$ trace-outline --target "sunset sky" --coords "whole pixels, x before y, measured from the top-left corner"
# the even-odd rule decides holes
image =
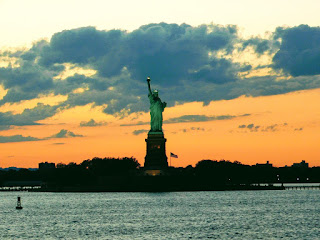
[[[72,1],[0,0],[0,167],[37,167],[39,162],[45,161],[59,163],[79,162],[96,157],[135,157],[143,166],[146,149],[145,139],[150,128],[149,104],[146,77],[151,76],[151,87],[158,89],[160,98],[169,104],[163,113],[164,121],[163,128],[167,143],[167,157],[172,152],[180,157],[171,161],[173,166],[195,165],[199,160],[208,159],[238,161],[250,165],[269,161],[276,166],[282,166],[305,160],[312,166],[320,166],[320,36],[319,17],[320,1],[275,0],[263,1],[244,0],[206,1],[157,1],[143,0],[97,1]]]

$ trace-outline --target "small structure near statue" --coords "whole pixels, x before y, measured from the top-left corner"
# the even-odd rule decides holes
[[[158,90],[151,90],[150,82],[151,80],[149,76],[147,79],[149,93],[148,95],[150,102],[150,107],[151,123],[150,121],[151,128],[148,134],[146,141],[147,146],[146,153],[145,162],[144,166],[146,175],[150,175],[154,176],[163,174],[165,169],[168,167],[168,163],[166,153],[166,149],[165,145],[166,141],[162,130],[162,126],[163,120],[162,113],[167,105],[166,102],[162,102],[158,95]]]

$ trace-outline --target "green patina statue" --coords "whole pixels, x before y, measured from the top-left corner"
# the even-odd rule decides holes
[[[155,132],[162,132],[162,123],[163,119],[162,117],[162,113],[167,104],[166,102],[161,102],[161,100],[158,96],[158,92],[157,90],[151,91],[150,82],[151,80],[149,76],[147,79],[149,93],[148,96],[150,101],[150,105],[151,125],[151,130],[149,131],[150,133]]]

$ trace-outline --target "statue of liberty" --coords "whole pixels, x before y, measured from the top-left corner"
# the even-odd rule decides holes
[[[149,76],[147,79],[149,93],[148,96],[150,101],[150,105],[151,125],[151,130],[148,132],[162,132],[162,123],[163,119],[162,117],[162,113],[167,104],[166,102],[161,102],[161,100],[158,96],[158,92],[157,90],[151,91],[150,82],[151,80]]]

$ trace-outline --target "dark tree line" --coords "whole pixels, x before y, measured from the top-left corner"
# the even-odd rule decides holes
[[[232,162],[223,160],[219,161],[207,160],[202,160],[196,164],[194,170],[194,174],[200,178],[204,178],[208,180],[213,181],[227,183],[285,183],[292,182],[290,183],[303,182],[320,182],[320,167],[293,167],[295,166],[287,167],[274,167],[270,164],[245,165],[238,162]]]
[[[43,171],[40,170],[40,174],[42,174],[43,178],[49,182],[54,182],[60,185],[81,184],[87,185],[99,183],[102,177],[120,176],[125,177],[135,175],[138,170],[140,165],[136,159],[132,157],[130,158],[127,157],[123,158],[102,158],[94,157],[96,158],[85,160],[79,164],[72,162],[68,164],[57,164],[56,169],[50,169]]]
[[[194,168],[190,165],[185,168],[176,168],[170,167],[161,179],[167,179],[168,185],[180,184],[193,185],[197,188],[197,186],[208,185],[230,185],[260,183],[275,183],[298,182],[320,182],[320,167],[282,167],[278,168],[267,164],[253,165],[253,166],[242,164],[239,162],[232,162],[224,160],[219,161],[209,160],[202,160],[197,163]],[[85,160],[79,164],[72,162],[68,164],[59,163],[55,168],[41,169],[34,171],[26,169],[4,171],[0,171],[0,185],[9,181],[41,181],[48,185],[61,186],[88,186],[114,184],[123,186],[133,184],[145,184],[148,180],[145,179],[144,170],[135,158],[100,158],[96,158]],[[151,181],[159,181],[159,186],[163,183],[159,179]]]
[[[126,157],[122,158],[102,158],[94,157],[96,158],[85,160],[79,164],[72,162],[68,164],[58,163],[56,168],[40,169],[36,171],[32,171],[27,169],[21,169],[17,171],[13,170],[5,171],[4,170],[0,171],[0,185],[7,181],[29,181],[40,180],[48,183],[49,184],[68,185],[81,184],[88,185],[97,183],[101,177],[110,176],[130,176],[135,175],[138,170],[140,165],[136,159],[132,157],[130,158]]]

